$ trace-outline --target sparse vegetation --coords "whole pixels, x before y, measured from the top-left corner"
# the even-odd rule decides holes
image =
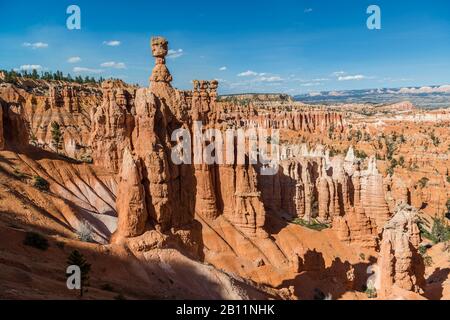
[[[376,288],[370,285],[366,288],[365,293],[369,299],[374,299],[378,297]]]
[[[447,222],[443,218],[435,217],[433,220],[433,224],[430,231],[428,230],[426,224],[422,219],[419,223],[419,228],[421,232],[422,237],[427,239],[431,241],[436,244],[443,242],[450,241],[450,227]]]
[[[23,244],[40,250],[45,251],[47,250],[49,246],[48,241],[45,237],[37,233],[33,232],[27,232],[24,239]]]
[[[80,241],[84,242],[93,243],[95,242],[93,238],[93,231],[90,225],[86,223],[82,223],[77,231],[77,234]]]
[[[104,284],[100,286],[101,290],[112,292],[114,291],[114,289],[111,285],[106,283],[107,284]]]
[[[426,255],[422,257],[424,258],[423,259],[425,266],[430,267],[433,265],[433,261],[431,257],[427,255]]]
[[[84,257],[79,251],[75,250],[69,256],[67,262],[68,266],[72,266],[74,265],[79,267],[80,268],[81,276],[80,297],[82,297],[84,292],[85,292],[85,287],[89,285],[89,274],[91,270],[91,266]]]
[[[309,222],[300,218],[297,218],[293,220],[292,223],[314,230],[319,231],[326,229],[331,227],[327,224],[316,221],[318,220],[313,219]]]
[[[84,155],[82,155],[80,160],[85,163],[90,164],[94,163],[93,162],[92,156],[90,155],[82,154]]]
[[[405,161],[404,157],[402,156],[401,155],[398,162],[398,166],[399,165],[402,167],[404,167]]]
[[[450,215],[450,199],[448,199],[446,203],[447,215]]]
[[[418,182],[419,186],[419,187],[423,189],[424,188],[426,187],[429,181],[430,180],[426,177],[421,178]]]
[[[354,152],[356,157],[360,159],[364,159],[363,160],[367,158],[369,156],[363,151],[359,150],[355,150]]]
[[[17,179],[21,180],[25,178],[27,176],[18,169],[16,167],[13,172],[13,174]]]
[[[29,136],[30,144],[36,147],[38,144],[37,138],[34,133],[30,133],[30,138]]]
[[[440,139],[436,136],[435,135],[433,131],[430,135],[431,141],[432,139],[433,144],[435,147],[439,146],[440,142],[441,143]]]
[[[36,175],[33,179],[33,186],[38,189],[42,191],[49,191],[50,184],[45,179],[41,177]]]
[[[450,228],[446,221],[444,219],[435,217],[433,220],[433,225],[431,231],[432,239],[431,239],[435,244],[448,241],[450,240]]]
[[[424,264],[429,267],[432,266],[433,262],[432,258],[427,254],[427,247],[422,245],[420,245],[418,249],[419,254],[423,257]]]

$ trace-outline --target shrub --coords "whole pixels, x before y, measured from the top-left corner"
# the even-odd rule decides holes
[[[90,155],[82,155],[81,157],[81,161],[88,164],[92,164],[93,162],[92,156]]]
[[[48,241],[46,238],[39,234],[34,232],[27,232],[25,238],[23,242],[24,245],[32,247],[40,250],[45,251],[47,250],[49,246]]]
[[[418,183],[420,187],[421,189],[422,187],[422,189],[426,187],[429,181],[429,179],[425,177],[424,177],[420,179]]]
[[[422,256],[425,266],[429,267],[433,265],[433,261],[431,257],[427,255],[427,247],[423,245],[420,245],[418,249],[419,254]]]
[[[293,220],[292,223],[303,226],[316,231],[321,231],[331,227],[327,224],[318,222],[317,220],[313,219],[309,222],[304,220],[300,218],[297,218]]]
[[[441,143],[440,139],[436,136],[435,135],[433,132],[430,136],[431,140],[432,140],[433,144],[435,147],[439,146],[440,142]]]
[[[431,231],[432,240],[435,244],[448,241],[450,240],[450,228],[444,220],[445,219],[438,218],[434,218],[433,221],[433,225]]]
[[[355,151],[355,156],[360,159],[364,159],[363,160],[367,158],[368,156],[364,151],[356,150]]]
[[[39,176],[34,176],[33,182],[33,186],[38,189],[42,191],[49,191],[50,184],[43,178]]]
[[[100,288],[105,291],[113,292],[114,291],[113,287],[109,284],[102,284]]]
[[[26,176],[26,175],[16,168],[15,168],[13,172],[13,174],[17,179],[21,180],[25,178]]]
[[[93,243],[95,242],[93,238],[93,231],[90,225],[84,222],[84,223],[81,224],[79,230],[77,230],[77,234],[80,241],[84,242]]]
[[[377,298],[377,293],[376,288],[375,288],[372,286],[368,286],[365,291],[365,293],[369,299],[373,299]]]
[[[427,255],[426,254],[423,258],[425,266],[430,267],[433,265],[433,261],[431,257]]]
[[[315,289],[314,290],[314,295],[313,299],[316,300],[326,300],[327,297],[324,292],[317,288]]]
[[[119,294],[115,296],[114,295],[114,300],[127,300],[125,296],[121,293]]]
[[[418,249],[420,255],[425,256],[427,251],[427,250],[426,246],[420,245]]]

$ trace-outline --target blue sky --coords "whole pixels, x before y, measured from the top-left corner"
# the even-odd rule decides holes
[[[41,70],[61,70],[67,73],[93,76],[118,77],[128,82],[147,86],[153,63],[148,41],[153,34],[167,37],[173,51],[167,62],[174,77],[173,85],[181,89],[190,89],[192,79],[220,79],[220,93],[259,92],[284,92],[293,94],[317,91],[450,84],[450,0],[418,1],[316,0],[202,1],[123,1],[43,0],[38,2],[18,1],[0,1],[2,15],[0,33],[0,69],[37,68]],[[380,5],[382,15],[382,30],[370,30],[366,27],[367,7],[372,4]],[[66,8],[74,3],[81,8],[81,30],[67,30],[66,25]]]

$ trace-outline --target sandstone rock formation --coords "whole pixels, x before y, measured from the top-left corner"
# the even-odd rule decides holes
[[[24,110],[21,104],[21,100],[15,93],[11,87],[11,92],[0,96],[0,150],[7,148],[24,148],[28,145],[29,131],[25,120]],[[3,97],[7,98],[11,98],[18,102],[15,103],[11,102],[9,103],[3,100]]]
[[[134,92],[127,90],[122,81],[106,81],[102,84],[103,94],[103,103],[95,110],[93,110],[92,119],[92,127],[90,140],[90,144],[92,148],[92,157],[97,165],[113,170],[114,172],[118,172],[121,164],[124,151],[127,148],[131,148],[131,136],[134,126]]]
[[[383,177],[378,171],[375,157],[372,157],[369,161],[367,171],[362,172],[361,187],[361,200],[367,216],[375,222],[379,232],[380,232],[390,216],[389,208],[386,201],[383,183]]]
[[[423,259],[418,252],[418,248],[420,241],[420,232],[417,224],[418,214],[416,209],[406,205],[400,204],[394,216],[384,226],[382,235],[378,265],[380,270],[379,288],[379,293],[382,298],[388,298],[393,294],[394,288],[399,288],[408,291],[420,293],[424,284],[424,266]]]
[[[116,209],[119,217],[118,222],[117,231],[113,236],[111,242],[119,242],[125,238],[135,237],[144,233],[146,223],[148,219],[148,214],[145,199],[145,191],[143,185],[141,184],[142,178],[140,163],[134,160],[130,151],[127,147],[124,152],[120,175],[120,180],[117,193]]]

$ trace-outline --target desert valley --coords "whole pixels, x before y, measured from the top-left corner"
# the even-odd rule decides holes
[[[90,265],[89,279],[82,299],[283,299],[287,300],[450,299],[450,109],[422,109],[407,101],[391,104],[348,103],[325,105],[303,103],[284,95],[249,94],[220,96],[220,80],[193,80],[193,90],[183,91],[171,87],[172,76],[167,67],[168,41],[160,36],[151,39],[151,52],[156,62],[147,88],[112,79],[99,83],[35,78],[0,72],[0,299],[79,299],[79,293],[66,287],[67,260],[76,250]],[[194,122],[201,122],[204,130],[216,130],[260,128],[279,131],[280,159],[277,174],[261,175],[261,164],[252,164],[247,153],[245,164],[175,164],[171,157],[174,146],[173,133],[180,128],[193,132]]]

